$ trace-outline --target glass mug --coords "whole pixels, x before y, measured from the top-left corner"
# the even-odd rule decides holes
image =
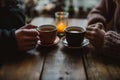
[[[56,12],[55,15],[56,24],[58,32],[58,36],[64,36],[64,30],[68,25],[68,19],[69,13],[67,12]]]

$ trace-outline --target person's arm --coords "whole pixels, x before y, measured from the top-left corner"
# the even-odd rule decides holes
[[[88,25],[89,25],[99,22],[103,23],[105,25],[107,23],[113,18],[114,14],[115,6],[115,2],[112,0],[102,0],[100,4],[89,13],[88,18]]]
[[[16,8],[12,8],[10,9],[11,17],[10,16],[11,20],[11,26],[18,26],[15,28],[19,29],[17,28],[21,28],[20,27],[25,25],[25,14],[23,10],[21,8],[17,7]]]
[[[0,9],[1,10],[0,15],[0,29],[6,29],[10,30],[14,28],[15,29],[19,29],[20,27],[25,25],[25,16],[21,9],[20,8],[16,8],[12,7],[13,8],[4,8]]]
[[[104,47],[103,48],[106,53],[105,54],[109,53],[107,54],[115,57],[120,57],[120,34],[117,33],[113,31],[109,31],[105,34],[104,39]]]
[[[2,54],[6,52],[13,53],[17,51],[18,49],[17,43],[15,37],[15,30],[14,29],[10,31],[9,31],[5,29],[0,29],[0,53]]]
[[[120,57],[120,34],[114,31],[110,31],[106,32],[105,31],[102,26],[101,24],[94,24],[94,27],[91,26],[93,25],[88,26],[86,33],[86,36],[95,47],[97,51],[104,55],[108,57],[113,58],[119,59]],[[102,53],[101,52],[102,50]]]
[[[39,38],[38,37],[39,34],[37,30],[36,31],[36,26],[31,25],[28,25],[24,26],[16,30],[12,29],[14,30],[9,30],[9,31],[5,29],[0,29],[0,56],[1,54],[4,55],[4,53],[12,54],[18,52],[23,51],[21,52],[27,51],[31,49],[35,48],[36,45]]]

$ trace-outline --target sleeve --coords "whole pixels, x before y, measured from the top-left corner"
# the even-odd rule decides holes
[[[109,31],[105,34],[104,41],[105,39],[104,44],[103,50],[105,55],[108,54],[106,55],[110,56],[117,58],[120,58],[120,34],[117,33],[113,31]]]
[[[19,29],[20,27],[25,25],[25,16],[24,12],[21,8],[17,7],[19,8],[11,8],[10,11],[13,16],[12,16],[14,20],[15,21],[13,21],[14,25],[17,24],[16,25]],[[15,24],[14,22],[16,22]]]
[[[5,29],[3,30],[4,29],[0,29],[0,55],[4,55],[5,54],[6,56],[6,53],[12,54],[13,53],[17,53],[15,52],[19,51],[16,39],[15,34],[15,30],[14,29],[10,31],[9,31]]]
[[[97,22],[102,22],[105,26],[106,22],[108,22],[112,19],[114,12],[115,8],[115,4],[113,0],[102,0],[101,2],[96,8],[92,9],[93,10],[89,13],[88,18],[88,25],[93,24]]]

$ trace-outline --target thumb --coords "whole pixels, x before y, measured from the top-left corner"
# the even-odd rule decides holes
[[[101,23],[97,23],[96,26],[97,27],[100,29],[104,29],[104,25]]]

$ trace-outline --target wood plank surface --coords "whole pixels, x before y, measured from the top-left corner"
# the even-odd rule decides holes
[[[71,49],[64,47],[61,40],[60,41],[56,46],[50,47],[43,47],[39,46],[36,48],[30,51],[29,51],[23,55],[24,54],[21,54],[14,56],[10,59],[0,62],[0,80],[120,80],[120,68],[119,59],[118,61],[114,61],[114,59],[110,58],[100,55],[98,55],[98,53],[101,54],[98,50],[97,52],[90,44],[88,47],[79,49]],[[30,23],[38,26],[46,24],[55,24],[55,23],[54,19],[50,18],[45,18],[40,17],[36,18]],[[69,22],[69,26],[81,26],[85,28],[86,28],[87,22],[87,20],[85,19],[70,19]]]
[[[89,53],[84,55],[84,57],[85,65],[88,77],[88,80],[120,80],[120,66],[119,61],[114,61],[114,59],[109,58],[99,54],[102,54],[97,52],[100,52],[93,49],[92,48],[91,46],[89,52]]]
[[[19,55],[19,58],[18,56],[14,56],[12,60],[11,59],[8,61],[2,63],[0,69],[0,80],[39,80],[39,76],[41,75],[42,67],[44,59],[44,56],[39,53],[39,51],[34,50],[30,50],[32,51],[29,51],[29,53],[24,53],[27,55]]]
[[[86,80],[86,77],[84,69],[84,65],[82,60],[82,56],[81,54],[83,53],[82,50],[73,50],[64,48],[62,44],[60,42],[59,45],[55,47],[51,48],[46,48],[40,47],[40,50],[44,50],[43,53],[47,54],[47,56],[45,60],[43,72],[42,76],[40,76],[40,80]],[[45,24],[51,24],[55,25],[55,20],[51,18],[44,18],[44,19],[43,21],[42,17],[38,17],[33,20],[31,24],[33,24],[37,26],[39,26]],[[80,26],[86,28],[87,22],[87,20],[85,19],[69,19],[69,26]]]
[[[82,59],[82,54],[84,53],[83,49],[70,49],[63,47],[62,43],[61,42],[57,45],[58,46],[54,48],[49,51],[49,55],[48,53],[47,56],[45,60],[44,68],[43,73],[41,77],[41,80],[86,80],[86,76],[85,74],[84,67]]]

